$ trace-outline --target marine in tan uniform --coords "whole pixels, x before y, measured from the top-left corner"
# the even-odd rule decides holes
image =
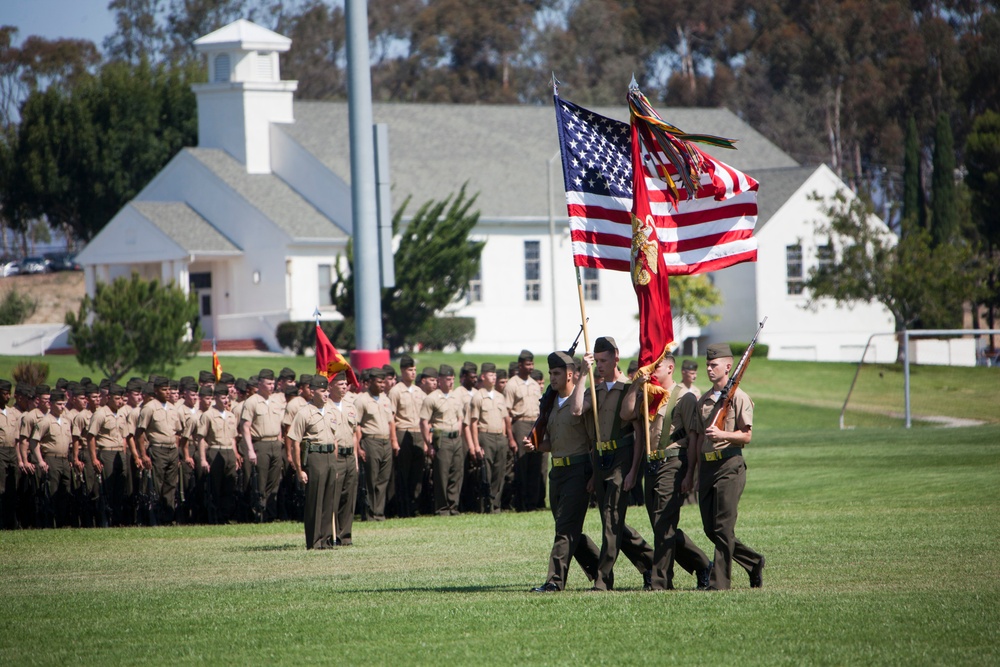
[[[154,395],[140,410],[135,432],[140,455],[151,464],[155,492],[157,501],[159,523],[168,524],[173,521],[179,477],[179,443],[178,432],[180,421],[173,406],[169,401],[169,379],[158,375],[152,382]]]
[[[275,392],[275,376],[273,370],[264,367],[257,375],[257,393],[251,396],[245,401],[241,415],[242,438],[248,450],[249,464],[257,466],[259,491],[264,503],[264,520],[269,522],[277,519],[277,497],[283,469],[282,423],[287,407],[283,396]]]
[[[483,478],[489,491],[489,502],[487,508],[491,513],[500,513],[508,457],[516,453],[517,445],[513,437],[509,414],[504,396],[496,387],[496,368],[494,363],[487,362],[482,365],[480,376],[481,388],[473,392],[465,423],[467,434],[466,438],[471,444],[473,455],[481,461]]]
[[[546,582],[531,591],[540,593],[562,591],[565,587],[571,561],[574,557],[592,582],[597,576],[600,552],[596,544],[582,532],[590,497],[589,482],[593,474],[590,439],[584,415],[574,415],[570,398],[575,388],[572,369],[574,360],[567,353],[559,351],[548,355],[551,384],[557,395],[546,422],[546,434],[539,447],[551,452],[552,469],[549,475],[550,506],[555,522],[555,537],[550,556]],[[530,438],[525,438],[524,446],[529,449],[533,448]]]
[[[50,407],[48,413],[42,416],[33,427],[30,444],[42,473],[42,483],[47,484],[56,528],[69,525],[69,516],[71,493],[71,478],[72,472],[69,458],[72,441],[72,425],[64,414],[67,404],[66,394],[61,390],[55,390],[50,395]]]
[[[192,440],[192,435],[196,432],[198,419],[201,413],[198,400],[198,385],[193,376],[185,376],[179,381],[178,388],[180,399],[174,406],[180,422],[179,450],[179,489],[178,498],[181,502],[178,508],[178,521],[188,523],[197,521],[197,488],[199,467],[195,459],[197,453],[195,444]]]
[[[197,431],[199,446],[200,464],[203,474],[209,474],[208,484],[217,513],[218,523],[226,523],[234,517],[237,473],[243,462],[237,450],[237,419],[230,409],[231,402],[229,388],[221,382],[214,387],[214,405],[200,416]]]
[[[698,365],[694,360],[685,360],[682,364],[681,372],[682,376],[681,384],[686,390],[694,395],[695,399],[700,398],[701,392],[698,387],[694,384],[697,379]]]
[[[124,525],[126,521],[126,494],[128,470],[128,463],[126,457],[128,426],[126,414],[121,409],[124,403],[125,388],[117,384],[110,384],[106,404],[96,409],[82,436],[86,441],[96,471],[99,476],[98,492],[104,496],[104,501],[109,510],[110,517],[98,516],[98,520],[103,527]]]
[[[96,476],[96,471],[86,438],[86,432],[94,412],[99,407],[100,393],[99,388],[94,384],[70,383],[74,387],[73,402],[75,408],[71,418],[73,443],[70,459],[76,470],[76,484],[83,483],[84,502],[82,507],[76,507],[81,527],[93,527],[97,525],[97,504],[99,493]]]
[[[326,405],[328,411],[332,411],[332,422],[337,450],[334,466],[337,475],[334,489],[336,524],[336,542],[338,546],[350,546],[353,542],[352,529],[357,497],[358,475],[358,453],[355,445],[358,428],[358,419],[354,405],[346,400],[348,385],[346,373],[342,371],[333,377],[329,384],[329,399]]]
[[[420,410],[426,394],[416,383],[417,374],[413,358],[404,354],[400,359],[400,379],[387,394],[393,409],[396,434],[399,450],[395,464],[395,472],[398,483],[398,505],[400,517],[415,517],[418,512],[418,501],[421,493],[426,459],[426,447],[420,429]]]
[[[384,392],[385,380],[385,371],[380,368],[373,368],[368,370],[368,384],[367,391],[358,395],[354,401],[359,427],[355,445],[358,449],[361,464],[365,469],[365,480],[367,496],[372,518],[377,521],[385,521],[385,510],[394,455],[399,452],[399,447],[391,401]]]
[[[523,447],[524,438],[529,435],[539,413],[539,403],[542,391],[537,382],[531,378],[531,373],[534,369],[534,356],[529,350],[522,350],[518,358],[516,375],[510,377],[504,390],[504,395],[509,410],[512,423],[514,438],[519,447],[514,464],[514,507],[519,511],[533,511],[539,507],[539,490],[542,486],[541,469],[542,453],[534,450],[530,451]]]
[[[460,397],[454,391],[455,372],[451,366],[441,365],[438,371],[438,389],[427,396],[421,407],[421,429],[425,443],[433,457],[432,470],[434,489],[434,508],[437,516],[459,515],[459,502],[467,445],[463,443],[462,426],[464,419],[464,407]]]
[[[651,590],[673,590],[673,566],[675,561],[690,573],[696,574],[698,586],[706,586],[711,565],[706,555],[678,526],[681,508],[684,502],[681,486],[689,467],[688,448],[689,433],[683,428],[676,406],[678,397],[688,392],[683,386],[673,381],[675,358],[667,354],[658,364],[651,375],[665,392],[649,430],[650,439],[649,456],[645,466],[644,498],[654,537],[654,550],[650,581]],[[635,421],[635,431],[640,442],[645,436],[642,393],[649,379],[647,373],[639,371],[621,404],[621,419]]]
[[[596,361],[597,371],[603,379],[596,388],[598,421],[600,426],[600,440],[595,443],[595,465],[594,486],[601,515],[603,529],[599,573],[593,588],[598,591],[611,590],[614,585],[613,569],[620,551],[626,555],[643,577],[645,587],[649,587],[653,557],[653,550],[635,529],[626,523],[627,496],[639,477],[641,451],[635,444],[633,424],[620,419],[620,409],[627,387],[627,379],[618,367],[619,358],[617,345],[612,337],[603,337],[596,339],[593,354],[587,353],[583,358],[585,372]],[[574,390],[574,413],[588,416],[588,427],[593,425],[591,394],[583,389],[585,383],[581,382]]]
[[[14,405],[8,405],[11,397],[12,384],[8,381],[0,379],[0,528],[13,529],[17,527],[17,500],[22,466],[19,443],[20,439],[21,412]]]
[[[728,344],[722,343],[707,346],[707,375],[713,386],[698,400],[697,409],[700,418],[697,424],[697,473],[689,472],[688,485],[697,474],[701,513],[704,532],[716,547],[708,590],[728,590],[731,586],[731,568],[734,561],[748,572],[751,587],[761,587],[765,560],[763,556],[741,542],[735,534],[739,500],[746,484],[746,467],[742,453],[745,446],[751,442],[754,404],[742,389],[736,389],[731,407],[726,416],[724,428],[717,428],[713,423],[722,392],[728,382],[733,363],[733,354]]]
[[[335,464],[337,449],[333,410],[328,408],[329,392],[327,379],[320,374],[310,378],[311,402],[298,408],[287,433],[293,464],[297,476],[306,489],[306,499],[304,515],[304,528],[307,549],[329,549],[335,547],[334,518],[337,498],[335,494],[337,473]]]

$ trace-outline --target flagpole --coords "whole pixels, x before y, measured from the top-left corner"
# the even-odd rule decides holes
[[[585,351],[589,352],[591,348],[587,324],[588,320],[585,309],[584,295],[579,267],[575,267],[577,285],[583,332]],[[588,367],[588,372],[590,383],[590,392],[595,430],[596,442],[602,442],[599,422],[595,381],[593,367]]]
[[[644,382],[643,389],[643,419],[645,434],[645,440],[646,460],[649,460],[651,453],[650,431],[649,408],[649,385]],[[664,423],[662,428],[669,428],[668,424]],[[668,414],[665,419],[669,417]]]

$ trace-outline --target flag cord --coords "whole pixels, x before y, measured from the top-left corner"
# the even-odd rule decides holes
[[[588,318],[586,316],[581,274],[579,267],[574,267],[575,269],[584,340],[585,351],[590,351],[589,333],[587,325]],[[594,373],[592,365],[588,370],[590,385],[591,402],[595,428],[596,442],[602,442],[600,429]]]

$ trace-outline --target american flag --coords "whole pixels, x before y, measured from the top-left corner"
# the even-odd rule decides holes
[[[629,271],[632,240],[632,168],[629,124],[605,117],[557,97],[555,102],[562,157],[574,263],[578,266]],[[697,195],[689,200],[680,179],[674,179],[680,187],[676,204],[663,179],[657,177],[654,161],[646,154],[644,169],[654,221],[668,273],[678,275],[701,273],[756,259],[757,245],[752,235],[757,215],[757,181],[692,147],[705,161],[706,166]]]

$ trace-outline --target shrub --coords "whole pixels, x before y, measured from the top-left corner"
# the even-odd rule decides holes
[[[49,365],[46,363],[34,362],[20,362],[14,366],[11,376],[16,383],[22,383],[33,387],[45,383],[49,373]]]
[[[293,322],[287,321],[279,324],[276,329],[276,338],[281,346],[300,356],[304,354],[306,349],[315,348],[315,321]],[[352,350],[355,346],[354,327],[353,320],[346,319],[337,321],[321,321],[320,326],[331,342],[341,352]]]
[[[729,342],[734,358],[737,362],[749,345],[749,342]],[[755,346],[754,357],[761,358],[768,358],[769,347],[767,344],[759,343]]]
[[[27,294],[18,292],[16,288],[9,290],[0,302],[0,326],[15,325],[21,324],[35,313],[37,306],[37,301],[33,299]]]
[[[470,340],[475,335],[475,319],[470,317],[436,317],[429,320],[413,337],[413,341],[406,341],[412,347],[419,342],[424,350],[442,350],[453,345],[456,351],[461,351],[462,346]]]

